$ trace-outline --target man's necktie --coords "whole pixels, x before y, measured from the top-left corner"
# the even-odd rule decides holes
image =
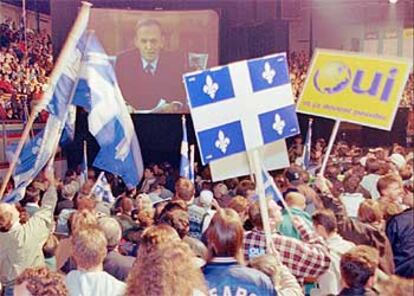
[[[153,70],[154,68],[152,64],[150,63],[148,63],[145,68],[145,72],[148,74],[153,75]]]

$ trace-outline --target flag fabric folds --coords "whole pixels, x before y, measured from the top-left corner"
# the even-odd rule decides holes
[[[140,148],[131,117],[130,117],[116,79],[114,70],[110,59],[107,55],[93,32],[88,32],[85,36],[85,52],[81,67],[78,84],[74,96],[73,103],[84,108],[89,112],[88,119],[89,130],[98,142],[100,149],[93,163],[94,166],[122,177],[125,183],[129,187],[137,186],[142,177],[143,171],[143,163]]]
[[[268,172],[265,168],[262,168],[262,174],[263,182],[265,190],[265,195],[266,197],[270,197],[276,202],[283,202],[283,196],[282,194],[274,182],[273,178]]]
[[[312,126],[313,120],[311,119],[309,119],[309,123],[308,130],[306,136],[304,145],[303,160],[303,165],[304,169],[308,169],[310,165],[311,148],[312,134]]]
[[[190,175],[190,167],[189,152],[189,148],[187,135],[186,122],[185,117],[183,114],[182,120],[182,124],[183,136],[181,144],[181,148],[180,152],[181,156],[180,167],[180,176],[191,180]]]
[[[97,200],[102,201],[106,203],[112,204],[116,201],[112,193],[110,185],[107,180],[104,173],[102,172],[99,176],[93,188],[92,195],[93,193],[96,199],[97,197]]]
[[[69,115],[69,108],[77,81],[83,49],[79,46],[82,35],[86,30],[88,19],[88,14],[83,14],[77,21],[78,25],[72,33],[66,44],[65,51],[60,57],[52,73],[49,86],[44,95],[41,102],[36,107],[38,111],[45,109],[49,111],[49,116],[43,131],[25,143],[18,159],[17,165],[13,173],[15,188],[11,193],[4,197],[3,201],[13,203],[22,199],[25,193],[25,189],[41,171],[45,166],[50,158],[54,156],[58,144]],[[12,162],[17,145],[8,148],[9,162]]]

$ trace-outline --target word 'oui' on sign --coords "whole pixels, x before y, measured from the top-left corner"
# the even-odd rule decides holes
[[[327,50],[317,50],[314,55],[301,97],[298,103],[297,111],[303,113],[336,119],[373,127],[390,130],[400,101],[403,89],[408,78],[408,74],[411,66],[410,61],[405,59],[374,56],[359,55],[351,53]]]

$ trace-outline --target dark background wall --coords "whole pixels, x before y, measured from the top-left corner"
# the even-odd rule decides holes
[[[280,0],[272,1],[255,0],[199,1],[155,1],[95,0],[91,0],[94,8],[138,9],[151,10],[178,10],[215,9],[220,15],[220,34],[219,47],[220,65],[234,61],[261,56],[265,54],[289,50],[289,29],[288,22],[280,19]],[[54,47],[55,55],[59,52],[70,29],[76,17],[78,9],[81,4],[81,0],[51,0],[50,7],[52,22],[52,39]]]
[[[172,164],[178,166],[180,159],[180,147],[182,136],[181,114],[133,114],[132,118],[139,140],[145,164],[153,163],[160,163],[164,161],[168,161]],[[405,128],[407,125],[408,108],[402,108],[398,110],[391,132],[361,126],[342,123],[337,136],[337,140],[345,140],[351,143],[355,143],[364,147],[390,146],[393,143],[398,143],[406,146],[406,133]],[[88,144],[88,160],[92,161],[98,151],[99,147],[95,140],[88,132],[87,126],[86,113],[79,111],[77,117],[75,142],[66,148],[66,154],[68,158],[68,163],[74,166],[81,162],[82,154],[83,140],[86,140]],[[317,138],[323,138],[328,141],[335,122],[332,120],[320,117],[314,117],[312,138],[314,142]],[[186,117],[188,137],[189,144],[196,144],[196,140],[191,116],[187,113]],[[302,137],[304,139],[308,126],[309,115],[298,114],[298,118]],[[196,161],[200,160],[197,147],[196,150]],[[286,140],[288,145],[293,141],[293,137]]]

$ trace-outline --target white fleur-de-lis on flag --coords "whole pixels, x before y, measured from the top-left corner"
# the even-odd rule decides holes
[[[226,153],[228,145],[230,144],[230,140],[229,138],[225,136],[224,132],[221,130],[219,130],[218,137],[218,138],[215,143],[216,148],[220,149],[223,154]]]
[[[273,79],[276,74],[275,70],[271,68],[269,62],[265,62],[264,67],[264,73],[263,71],[262,76],[270,85],[273,81]]]
[[[214,99],[217,91],[218,91],[219,87],[219,85],[215,82],[213,80],[211,76],[207,74],[206,79],[206,83],[203,88],[203,92],[207,94],[211,99]]]
[[[280,135],[282,135],[283,131],[284,128],[286,124],[284,120],[283,121],[279,114],[276,113],[275,116],[275,120],[272,126],[273,129]]]

